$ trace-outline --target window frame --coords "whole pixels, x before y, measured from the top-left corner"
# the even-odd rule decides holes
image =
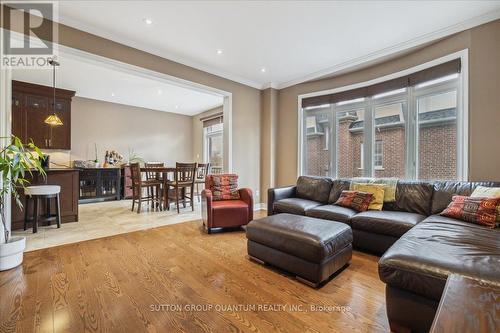
[[[468,180],[469,151],[468,140],[468,88],[469,72],[468,49],[465,49],[408,69],[371,80],[338,88],[299,95],[297,100],[298,116],[297,175],[304,175],[305,166],[304,160],[305,152],[305,144],[303,126],[304,109],[302,107],[302,99],[311,97],[337,93],[355,89],[379,83],[410,74],[459,58],[461,59],[461,72],[456,80],[457,92],[457,180]],[[414,134],[418,131],[416,103],[415,90],[423,91],[427,88],[433,87],[443,84],[439,83],[432,86],[419,88],[407,87],[407,109],[408,115],[405,127],[407,143],[417,139]],[[414,150],[413,145],[406,147],[406,179],[417,179],[417,166],[415,162],[418,151]],[[369,168],[364,171],[365,176],[372,176],[374,171],[371,160],[374,140],[372,145],[365,145],[364,152],[364,166]],[[373,114],[370,110],[365,116],[365,138],[371,139],[373,135]],[[331,127],[331,152],[337,151],[336,145],[337,135],[333,132],[336,128],[336,120],[337,112],[333,112],[335,126]],[[329,170],[336,171],[329,176],[337,177],[336,167]],[[331,164],[336,166],[336,159],[332,156]],[[376,100],[382,100],[395,96],[387,96]]]
[[[367,135],[370,135],[370,132],[367,133],[367,122],[370,123],[369,116],[369,110],[368,108],[369,98],[364,98],[363,100],[354,103],[344,104],[342,102],[331,105],[333,115],[333,123],[332,127],[336,130],[332,133],[332,139],[333,143],[332,150],[332,158],[330,162],[333,167],[331,169],[333,172],[328,176],[338,178],[338,163],[339,161],[336,157],[338,150],[338,138],[337,134],[338,130],[338,126],[339,114],[344,112],[363,111],[363,127],[362,144],[367,141],[366,140]],[[362,155],[360,159],[360,165],[355,167],[362,170],[362,176],[367,176],[368,169],[367,168],[367,163],[371,163],[371,151],[367,152],[366,145],[363,145],[363,149],[359,151]]]
[[[401,107],[400,116],[403,120],[404,124],[405,138],[405,178],[414,179],[409,171],[408,165],[412,163],[413,157],[408,149],[412,144],[412,140],[409,134],[410,121],[411,113],[409,109],[409,104],[411,104],[411,87],[407,87],[405,92],[404,92],[375,99],[370,97],[371,105],[370,112],[374,122],[371,124],[373,133],[371,137],[369,137],[373,151],[373,157],[375,154],[375,144],[376,140],[375,135],[376,126],[375,124],[376,114],[376,109],[385,106],[401,103]],[[375,177],[375,170],[383,170],[383,168],[376,168],[373,159],[373,163],[366,166],[368,168],[367,177]]]
[[[336,146],[333,142],[336,135],[336,131],[332,128],[332,124],[331,115],[332,109],[331,105],[327,106],[316,107],[309,109],[303,111],[306,111],[302,113],[304,118],[302,122],[302,130],[305,138],[307,138],[307,117],[317,116],[326,112],[328,120],[329,126],[329,131],[328,136],[329,144],[328,142],[329,148],[329,163],[328,168],[331,174],[332,168],[334,168],[333,157],[334,159],[333,153]],[[306,151],[306,146],[307,140],[303,140],[301,144],[303,147],[303,151]],[[307,168],[307,161],[304,161],[303,167],[305,171]],[[315,132],[317,129],[315,127]],[[314,125],[317,126],[317,124]]]
[[[457,91],[457,115],[456,113],[457,131],[456,135],[457,137],[456,143],[457,161],[457,168],[456,172],[457,176],[457,180],[467,180],[459,178],[464,173],[463,158],[462,154],[466,153],[461,148],[464,144],[463,142],[464,138],[462,137],[465,123],[465,117],[464,112],[460,107],[461,94],[462,96],[464,91],[461,91],[461,82],[460,78],[457,80],[447,81],[438,83],[433,85],[420,88],[412,87],[413,94],[411,103],[415,108],[414,112],[416,116],[412,120],[414,123],[414,133],[413,137],[415,141],[414,148],[415,146],[415,160],[413,174],[415,179],[419,179],[419,139],[420,132],[419,127],[419,120],[418,99],[424,97],[428,97],[448,93],[446,92]]]
[[[221,129],[213,131],[209,131],[210,128],[215,125],[203,128],[203,159],[204,163],[211,163],[210,158],[210,144],[211,140],[209,139],[219,136],[222,138],[222,142],[224,142],[224,128],[223,123],[217,124],[218,125],[222,125]],[[224,148],[222,151],[222,162],[224,165]],[[220,166],[211,165],[217,167],[219,167]],[[222,165],[220,167],[224,167]],[[221,146],[224,147],[224,145]]]

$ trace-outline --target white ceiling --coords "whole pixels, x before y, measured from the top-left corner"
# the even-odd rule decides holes
[[[500,17],[500,1],[274,1],[98,1],[61,1],[59,7],[59,21],[82,30],[240,82],[259,88],[270,86],[280,88],[333,73],[368,62],[374,61],[445,36]],[[148,26],[144,21],[146,17],[154,22]],[[218,49],[224,52],[220,55],[216,54]]]
[[[97,61],[70,54],[60,52],[58,60],[60,64],[56,71],[56,87],[76,91],[76,96],[163,111],[187,115],[191,116],[223,104],[223,97],[183,87],[163,80],[158,80],[138,74],[131,73]],[[38,69],[13,69],[12,74],[13,79],[33,83],[52,86],[52,70]]]

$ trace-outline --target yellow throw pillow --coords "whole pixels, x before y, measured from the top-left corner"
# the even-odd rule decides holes
[[[386,178],[374,178],[358,177],[353,178],[351,183],[350,190],[353,190],[352,185],[354,183],[370,184],[381,185],[385,185],[384,192],[384,203],[395,202],[396,200],[396,193],[398,181],[400,179],[394,177]]]
[[[471,195],[471,197],[490,197],[488,198],[495,197],[500,197],[500,187],[493,187],[477,186]],[[497,205],[496,209],[497,215],[496,219],[497,221],[497,225],[500,224],[500,205]]]
[[[351,183],[352,190],[370,193],[374,196],[373,197],[368,208],[370,210],[382,210],[383,205],[384,201],[384,194],[386,185],[373,184],[363,183]]]
[[[396,200],[396,191],[398,182],[398,178],[378,178],[374,179],[369,183],[374,184],[384,185],[386,186],[384,190],[384,202],[395,202]]]

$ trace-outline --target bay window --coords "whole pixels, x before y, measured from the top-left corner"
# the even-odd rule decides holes
[[[302,99],[301,174],[343,178],[360,177],[391,177],[430,180],[434,179],[453,180],[463,179],[466,165],[461,158],[466,140],[463,136],[464,116],[460,101],[462,94],[460,80],[461,60],[457,59],[443,64],[388,81],[369,86],[327,95],[318,96]]]

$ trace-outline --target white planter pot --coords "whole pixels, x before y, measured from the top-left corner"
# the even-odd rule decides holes
[[[25,248],[26,242],[26,237],[11,237],[7,243],[0,243],[0,271],[7,270],[16,267],[22,263],[23,259],[23,253]]]

